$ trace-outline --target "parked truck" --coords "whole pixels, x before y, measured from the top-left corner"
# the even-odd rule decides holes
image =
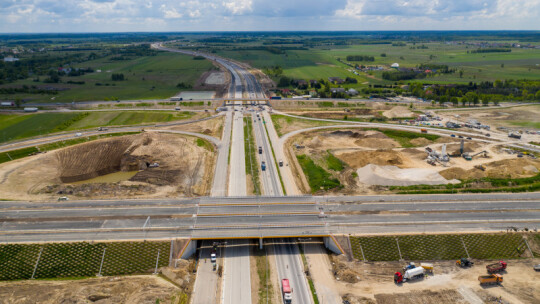
[[[489,273],[491,274],[505,270],[507,267],[507,263],[503,261],[499,261],[499,262],[487,265],[486,268],[488,272]]]
[[[408,280],[413,280],[424,276],[426,270],[422,267],[417,267],[410,269],[406,270],[403,274],[397,271],[394,275],[394,282],[396,283],[400,283],[405,282]]]
[[[503,277],[499,274],[493,274],[489,275],[479,276],[478,279],[481,285],[488,285],[495,284],[499,284],[503,282]]]
[[[288,279],[282,279],[282,290],[283,300],[285,304],[289,304],[292,303],[292,290]]]

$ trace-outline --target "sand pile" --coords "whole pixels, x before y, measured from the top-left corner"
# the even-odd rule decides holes
[[[410,111],[407,107],[401,106],[396,106],[389,110],[383,112],[383,115],[388,118],[408,117],[413,117],[414,115],[414,113]]]
[[[360,168],[365,166],[369,164],[379,165],[383,166],[390,165],[396,166],[401,168],[405,168],[410,167],[411,162],[409,158],[398,151],[386,150],[377,150],[375,151],[358,151],[354,152],[337,154],[336,156],[341,160],[347,163],[351,167],[356,168]]]
[[[436,185],[452,183],[459,183],[459,181],[455,180],[450,181],[446,179],[433,169],[414,168],[408,169],[401,169],[395,166],[381,166],[370,164],[357,170],[359,182],[370,185],[397,186],[422,185]]]

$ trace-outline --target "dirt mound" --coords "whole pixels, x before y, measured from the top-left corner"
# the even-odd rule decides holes
[[[112,139],[95,141],[78,145],[61,150],[56,153],[57,160],[60,165],[60,180],[64,183],[74,182],[88,179],[107,174],[119,171],[124,155],[131,144],[133,136],[128,136]]]
[[[31,281],[9,282],[2,282],[0,286],[0,302],[5,303],[121,303],[176,303],[171,300],[176,296],[178,296],[179,288],[163,279],[157,276],[128,276],[124,277],[111,277],[95,278],[72,281],[68,280],[62,281],[43,281],[37,280]]]
[[[477,179],[482,178],[487,176],[486,172],[479,169],[474,169],[466,170],[461,168],[455,167],[454,168],[450,168],[439,172],[440,175],[447,179],[461,179],[459,180],[468,179]]]
[[[477,179],[486,177],[495,178],[518,178],[529,177],[537,174],[540,167],[540,161],[525,158],[502,160],[484,164],[486,172],[476,168],[468,170],[465,170],[461,168],[452,168],[441,171],[440,174],[447,179]]]
[[[389,110],[383,112],[383,115],[387,117],[388,118],[407,117],[413,117],[414,115],[414,113],[410,111],[407,107],[401,106],[396,106]]]
[[[87,183],[89,184],[73,185],[49,185],[40,190],[40,193],[60,195],[73,195],[78,197],[91,198],[102,198],[110,196],[127,196],[127,197],[152,194],[156,192],[154,188],[148,185],[123,185],[116,183]]]
[[[459,182],[457,181],[448,181],[436,171],[432,169],[417,168],[405,169],[401,169],[395,166],[379,166],[370,164],[357,170],[358,178],[361,183],[369,185],[396,186],[423,185],[434,185],[447,184],[453,182]]]
[[[345,162],[351,167],[356,168],[360,168],[365,166],[369,164],[382,165],[392,165],[397,166],[401,168],[407,168],[410,160],[399,151],[385,150],[377,150],[375,151],[360,151],[340,154],[336,155],[339,159]]]
[[[405,304],[428,303],[445,303],[464,304],[468,303],[459,292],[453,289],[448,289],[446,290],[440,290],[436,291],[428,290],[424,290],[405,293],[400,294],[400,296],[396,296],[396,294],[375,294],[376,304]]]

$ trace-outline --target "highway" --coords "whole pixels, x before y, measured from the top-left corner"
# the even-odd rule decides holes
[[[509,195],[455,195],[449,200],[449,196],[427,196],[424,201],[410,201],[410,196],[371,196],[356,200],[348,198],[348,202],[340,201],[346,197],[299,197],[295,201],[285,197],[263,197],[246,199],[226,198],[213,198],[160,201],[120,201],[113,205],[108,201],[89,202],[64,202],[45,204],[29,202],[0,202],[0,242],[36,242],[50,240],[102,240],[115,239],[189,237],[205,237],[226,238],[244,236],[259,237],[338,233],[398,233],[432,231],[446,232],[471,230],[480,231],[500,231],[512,226],[519,227],[540,228],[540,200],[537,193],[519,195],[515,198],[503,199]],[[319,218],[320,207],[325,213],[327,218]]]
[[[269,141],[264,123],[265,120],[262,117],[262,113],[252,113],[251,118],[253,121],[253,132],[255,136],[256,148],[262,147],[262,153],[257,152],[259,170],[261,167],[261,163],[264,161],[266,165],[266,169],[264,171],[260,170],[261,181],[262,183],[263,195],[270,196],[280,196],[284,194],[276,170],[276,164],[272,154],[272,150]]]
[[[224,266],[222,295],[222,299],[221,303],[230,304],[251,303],[250,261],[249,256],[249,240],[229,240],[225,252]]]
[[[273,244],[273,249],[276,265],[279,281],[279,285],[275,287],[281,290],[281,279],[288,279],[292,290],[292,303],[313,303],[313,301],[305,274],[303,265],[299,251],[298,245],[291,239],[272,239],[268,242]]]

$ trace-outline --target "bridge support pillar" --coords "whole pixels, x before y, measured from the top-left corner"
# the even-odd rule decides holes
[[[259,238],[259,249],[261,249],[262,251],[263,247],[263,238]]]
[[[324,237],[324,244],[326,248],[339,255],[344,254],[344,252],[339,244],[335,238],[331,235],[327,237]]]
[[[182,249],[179,255],[181,259],[187,259],[193,255],[196,252],[197,248],[197,240],[190,239],[186,245]]]

